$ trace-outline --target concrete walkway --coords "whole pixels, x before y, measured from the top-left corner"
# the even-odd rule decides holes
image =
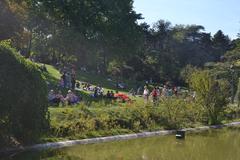
[[[0,152],[0,156],[1,154],[2,153],[11,153],[25,151],[43,150],[50,149],[57,149],[65,147],[68,147],[76,145],[87,144],[100,143],[105,142],[116,141],[133,139],[140,138],[157,136],[161,136],[168,135],[172,134],[176,132],[176,130],[161,130],[163,131],[147,132],[133,134],[119,135],[106,137],[96,138],[87,139],[79,140],[73,140],[58,142],[48,143],[42,144],[38,144],[31,146],[22,147],[13,149],[9,149],[1,150]],[[236,126],[240,126],[240,122],[234,122],[230,123],[221,125],[205,126],[193,128],[189,128],[183,129],[181,130],[188,132],[198,132],[211,129],[216,129],[225,127]]]

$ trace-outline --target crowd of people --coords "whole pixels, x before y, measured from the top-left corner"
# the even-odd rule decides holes
[[[61,103],[63,107],[64,106],[67,104],[67,105],[71,105],[78,104],[82,99],[81,97],[76,95],[73,91],[69,90],[68,91],[67,95],[64,97],[61,91],[55,92],[54,90],[50,90],[48,96],[48,100],[50,104],[50,105],[59,106]],[[126,94],[123,93],[119,93],[117,90],[114,94],[114,91],[107,91],[106,95],[103,91],[101,92],[100,93],[98,87],[95,87],[95,89],[93,93],[89,95],[93,98],[105,98],[109,100],[117,100],[121,102],[127,102],[131,101],[130,97]]]
[[[105,98],[114,100],[119,99],[123,101],[124,102],[131,101],[130,97],[126,94],[110,91],[105,92],[103,87],[91,85],[90,83],[76,81],[76,75],[75,68],[71,66],[71,70],[66,67],[61,68],[61,74],[62,74],[61,78],[59,82],[59,87],[62,89],[66,88],[72,90],[69,90],[65,98],[60,91],[56,94],[52,89],[49,93],[49,94],[48,98],[50,103],[53,103],[59,105],[60,103],[65,104],[66,104],[66,102],[71,105],[71,104],[75,104],[79,102],[80,98],[76,96],[73,92],[74,91],[85,91],[90,92],[90,97],[95,98]],[[173,86],[168,83],[167,83],[162,87],[155,87],[150,91],[148,86],[150,85],[152,80],[148,80],[150,81],[146,81],[146,85],[143,87],[137,86],[139,87],[135,90],[133,89],[128,92],[133,96],[139,95],[142,96],[146,104],[151,99],[154,104],[158,103],[161,98],[171,97],[173,96],[178,97],[178,95],[180,91],[180,87]],[[125,85],[118,85],[121,83],[117,83],[117,88],[123,89]],[[81,68],[82,71],[86,68]]]
[[[114,91],[112,91],[108,90],[107,93],[105,93],[103,88],[101,87],[95,86],[97,87],[94,87],[93,93],[89,95],[91,95],[91,97],[96,98],[105,98],[111,100],[120,100],[122,102],[127,102],[131,100],[128,95],[127,95],[123,93],[119,93],[117,90],[114,94]]]
[[[150,91],[147,86],[147,85],[144,86],[143,93],[142,95],[144,99],[145,104],[151,100],[154,104],[156,104],[162,99],[164,99],[170,97],[179,97],[183,98],[188,101],[190,101],[195,100],[196,96],[196,92],[190,92],[187,90],[181,90],[181,88],[180,87],[172,86],[167,84],[162,87],[155,87]]]
[[[175,86],[173,87],[166,85],[162,86],[164,87],[154,87],[150,93],[150,91],[147,86],[144,86],[143,95],[143,96],[145,103],[148,102],[150,97],[152,97],[153,104],[154,103],[159,102],[157,101],[161,98],[171,97],[173,96],[178,97],[178,96],[180,89],[180,88]]]

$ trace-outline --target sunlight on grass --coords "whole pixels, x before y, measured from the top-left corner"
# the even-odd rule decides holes
[[[54,67],[50,65],[46,65],[47,69],[47,70],[52,77],[56,79],[60,79],[61,75],[59,71]]]

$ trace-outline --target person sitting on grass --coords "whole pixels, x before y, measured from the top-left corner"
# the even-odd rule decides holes
[[[68,90],[68,93],[65,99],[66,102],[67,100],[68,104],[68,105],[72,105],[76,104],[80,101],[79,97],[78,97],[70,90]]]
[[[92,85],[88,84],[87,90],[90,91],[96,91],[94,90],[97,88]]]
[[[108,89],[106,96],[106,98],[111,99],[111,94],[109,90]]]
[[[95,87],[94,89],[93,98],[97,98],[98,96],[98,87]]]
[[[55,98],[56,97],[57,100],[58,98],[58,101],[62,103],[63,106],[65,104],[65,100],[64,96],[63,96],[61,91],[60,91],[56,94]]]
[[[110,93],[110,98],[113,99],[114,99],[114,92],[112,90]]]
[[[99,87],[99,96],[102,97],[103,97],[104,92],[104,88],[103,87]]]
[[[55,92],[53,91],[55,90],[50,90],[49,94],[48,95],[48,100],[51,106],[52,105],[59,105],[60,101],[56,96]]]
[[[83,82],[82,85],[83,90],[87,91],[87,83]]]

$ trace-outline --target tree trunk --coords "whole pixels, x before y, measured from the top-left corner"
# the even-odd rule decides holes
[[[32,31],[30,31],[30,38],[28,43],[28,47],[26,55],[26,58],[29,58],[31,56],[32,42]]]
[[[103,51],[103,71],[102,71],[104,75],[106,75],[107,69],[107,60],[105,51]]]

